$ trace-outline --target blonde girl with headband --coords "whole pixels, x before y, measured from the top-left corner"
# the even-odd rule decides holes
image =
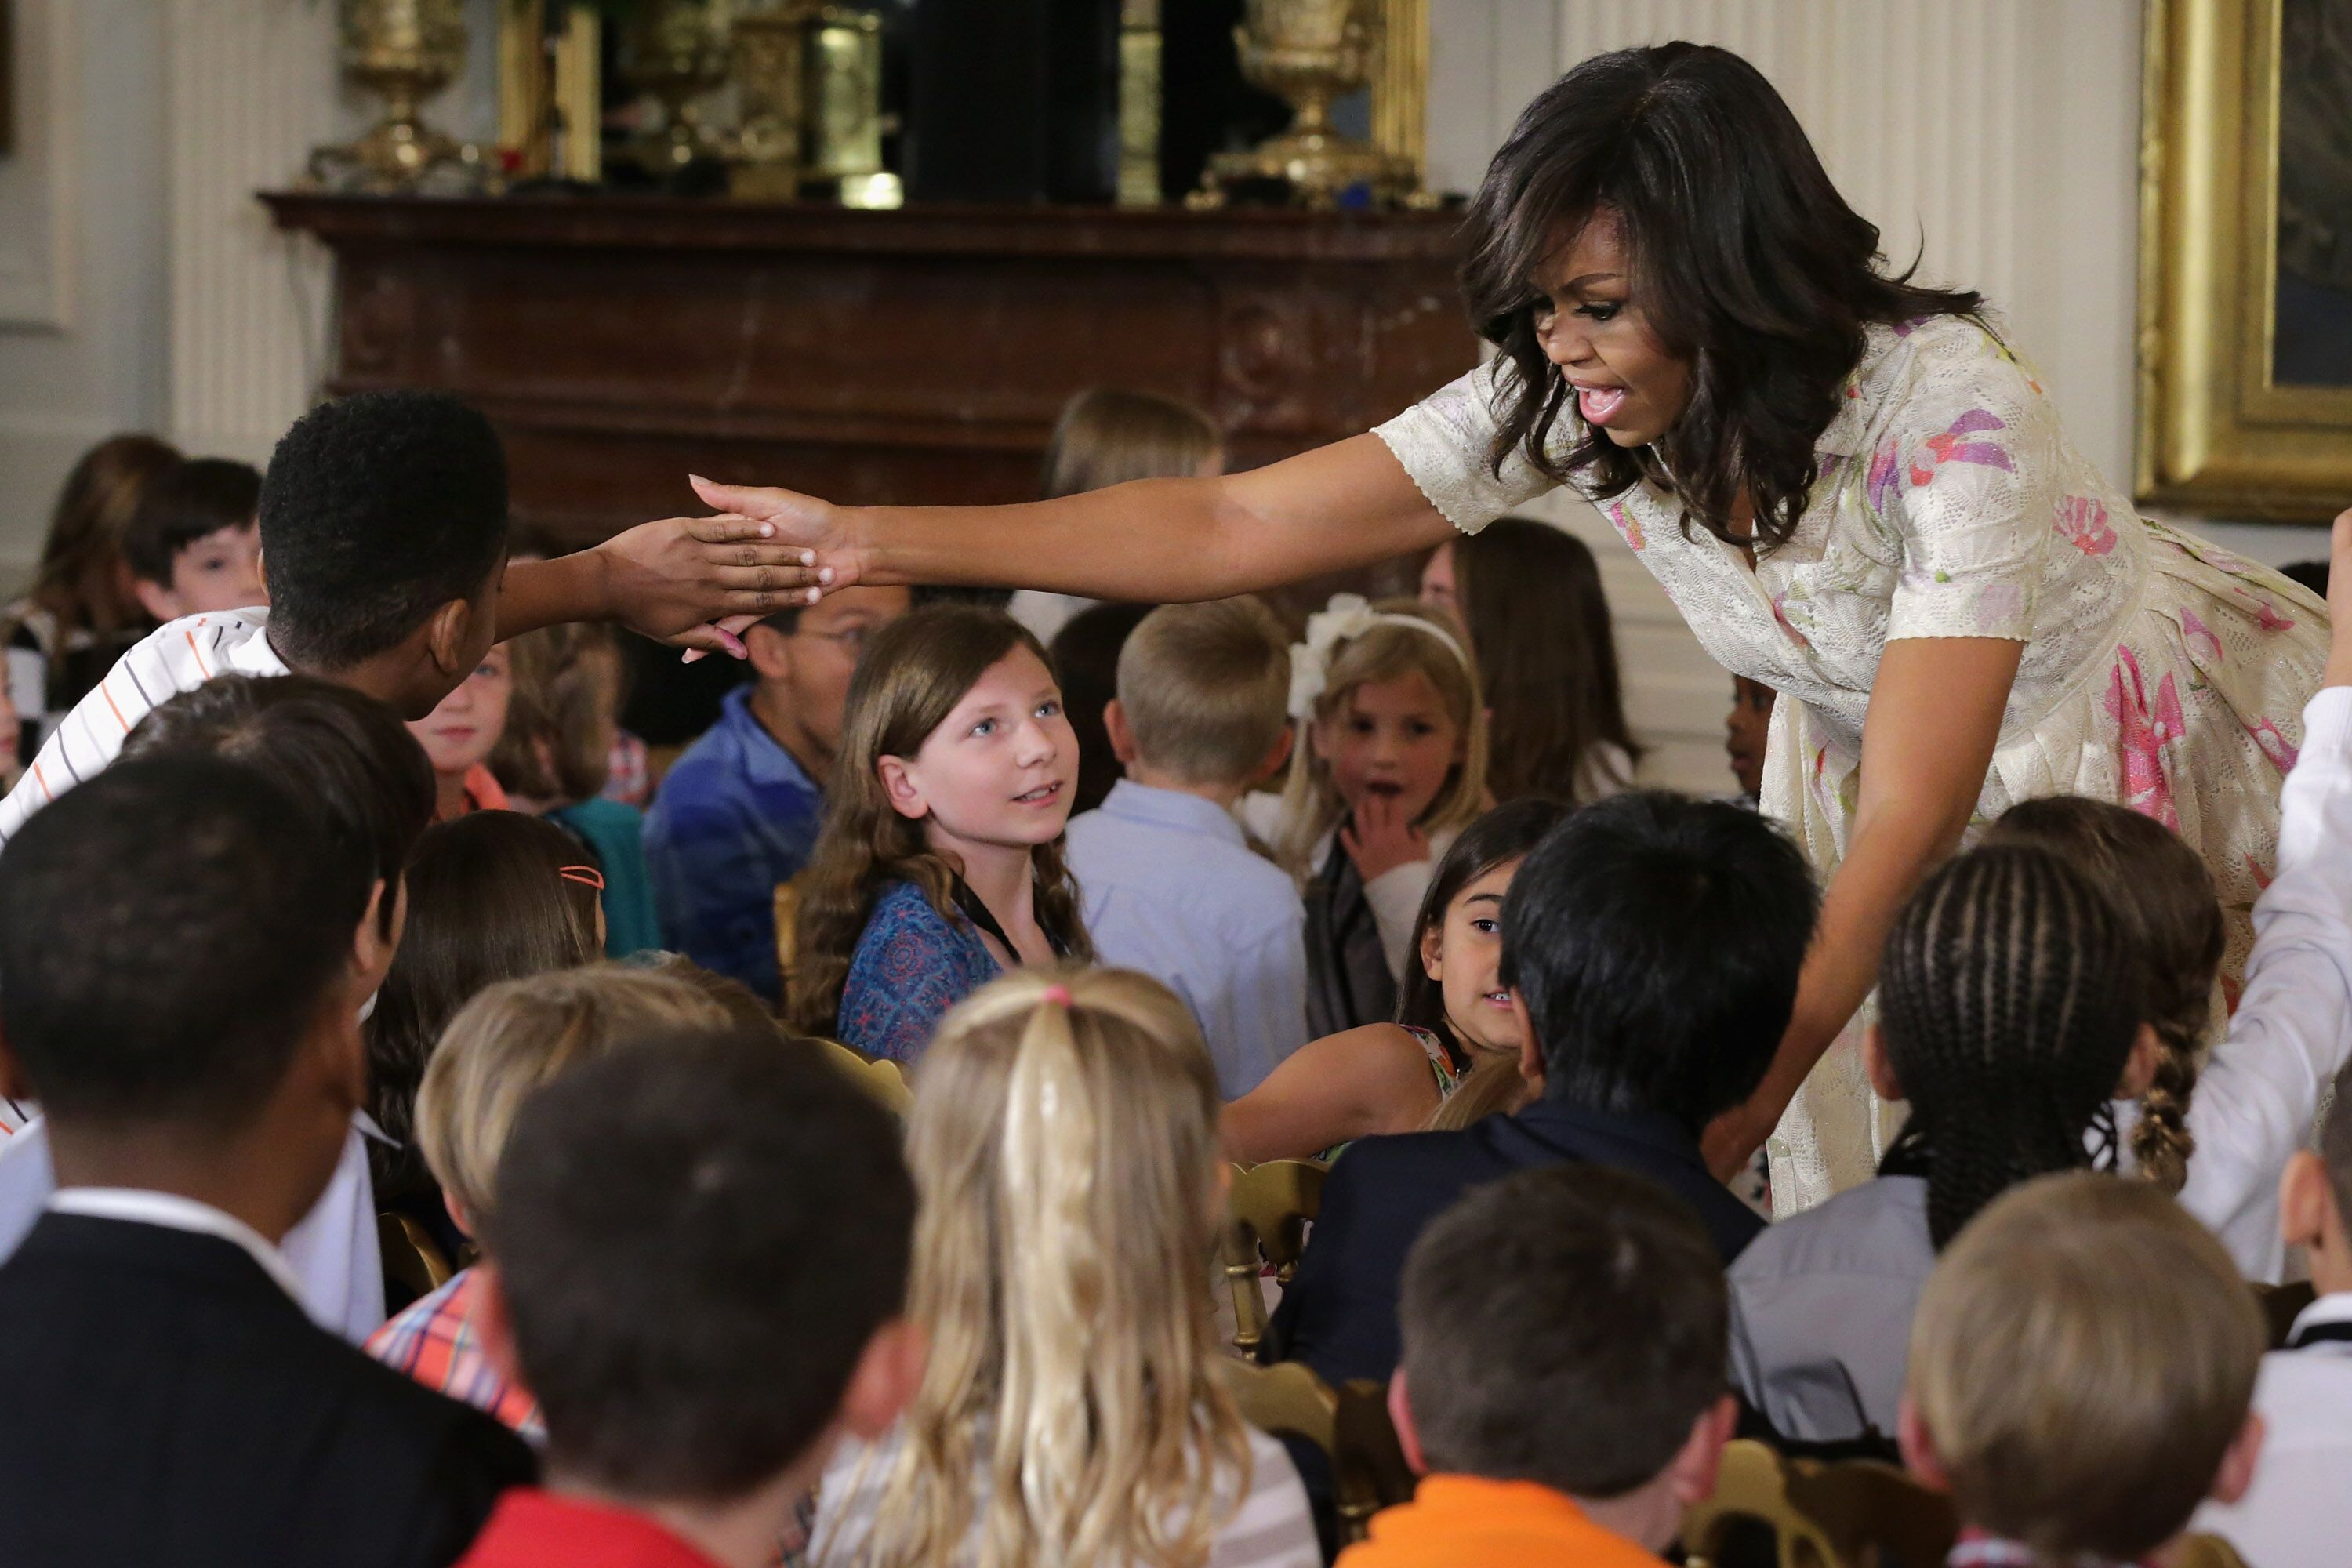
[[[1457,627],[1444,613],[1406,599],[1371,604],[1343,594],[1308,621],[1305,643],[1294,646],[1290,712],[1301,731],[1276,822],[1252,821],[1299,881],[1307,910],[1309,1035],[1318,1037],[1393,1019],[1420,907],[1436,861],[1483,808],[1486,795],[1486,721],[1476,673]]]
[[[910,1065],[924,1056],[941,1015],[1004,970],[1095,958],[1062,848],[1077,772],[1077,745],[1045,651],[1032,634],[1000,611],[949,603],[922,608],[884,626],[868,643],[851,682],[819,840],[803,877],[795,929],[796,964],[787,982],[787,1019],[793,1028]]]
[[[1166,987],[1129,971],[1011,974],[990,984],[947,1016],[917,1084],[907,1150],[920,1196],[908,1314],[929,1342],[929,1365],[898,1433],[879,1446],[838,1450],[823,1480],[810,1561],[819,1568],[1318,1568],[1321,1561],[1303,1489],[1279,1445],[1244,1426],[1218,1377],[1212,1291],[1213,1246],[1228,1179],[1217,1143],[1215,1072],[1190,1013]]]

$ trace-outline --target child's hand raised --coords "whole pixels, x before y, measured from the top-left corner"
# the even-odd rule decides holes
[[[1350,822],[1341,825],[1339,840],[1366,884],[1397,867],[1431,858],[1429,839],[1406,816],[1402,804],[1388,795],[1366,795],[1356,806]]]
[[[2332,629],[2331,649],[2322,681],[2325,686],[2352,685],[2352,508],[2337,514],[2333,525],[2329,589],[2327,600]]]

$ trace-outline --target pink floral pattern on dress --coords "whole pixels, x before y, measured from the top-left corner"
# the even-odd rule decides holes
[[[2057,532],[2086,555],[2105,555],[2116,548],[2118,537],[2109,522],[2107,508],[2094,497],[2068,496],[2060,501],[2056,521]]]
[[[2293,769],[2299,754],[2298,748],[2288,741],[2275,721],[2266,718],[2256,720],[2246,726],[2249,734],[2257,747],[2282,774]]]
[[[2180,823],[2164,754],[2166,746],[2185,735],[2186,728],[2174,675],[2168,671],[2158,684],[2153,703],[2149,700],[2137,656],[2129,646],[2118,646],[2105,700],[2106,711],[2118,726],[2116,747],[2123,768],[2123,804],[2179,832]]]
[[[1632,517],[1622,501],[1612,501],[1607,509],[1607,512],[1617,531],[1633,551],[1639,552],[1645,549],[1646,542],[1639,521]]]
[[[1924,463],[1916,457],[1909,467],[1909,478],[1915,488],[1928,483],[1937,468],[1948,463],[1975,464],[2014,472],[2008,452],[1996,442],[1969,440],[1966,437],[2008,428],[2005,422],[1988,409],[1975,408],[1961,415],[1943,432],[1928,437],[1923,444]]]
[[[2179,617],[2184,639],[2193,656],[2200,656],[2208,662],[2218,665],[2223,658],[2223,649],[2219,637],[2195,612],[2183,607]]]
[[[1784,634],[1801,646],[1811,648],[1810,638],[1790,620],[1787,606],[1790,595],[1786,591],[1772,596],[1771,605],[1773,618]]]

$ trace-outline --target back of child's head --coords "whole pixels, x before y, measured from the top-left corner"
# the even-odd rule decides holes
[[[1399,1299],[1403,1373],[1414,1427],[1429,1470],[1538,1483],[1580,1499],[1607,1500],[1640,1487],[1659,1474],[1690,1438],[1694,1424],[1726,1394],[1728,1306],[1720,1255],[1688,1206],[1649,1180],[1600,1165],[1531,1170],[1473,1190],[1426,1228],[1411,1248]]]
[[[1346,724],[1359,692],[1367,686],[1421,678],[1427,681],[1456,738],[1457,756],[1431,800],[1414,817],[1415,825],[1430,833],[1462,828],[1477,816],[1486,797],[1488,748],[1486,706],[1475,667],[1457,625],[1444,613],[1404,598],[1368,605],[1355,595],[1340,595],[1308,620],[1305,642],[1293,647],[1290,716],[1302,726],[1285,790],[1284,828],[1278,851],[1296,872],[1313,872],[1306,863],[1315,847],[1348,814],[1328,759],[1312,737],[1318,727]]]
[[[1459,617],[1467,629],[1491,718],[1488,786],[1498,802],[1535,794],[1578,801],[1592,791],[1593,747],[1605,742],[1637,762],[1641,753],[1624,717],[1612,616],[1592,552],[1560,528],[1530,519],[1505,517],[1478,532],[1452,541]]]
[[[345,967],[373,881],[373,863],[354,846],[330,837],[314,811],[257,769],[215,757],[176,756],[120,763],[37,813],[0,854],[0,1031],[47,1112],[59,1122],[173,1124],[222,1139],[242,1129],[278,1084]]]
[[[2154,1082],[2142,1099],[2142,1115],[2133,1128],[2131,1144],[2137,1168],[2168,1192],[2181,1189],[2194,1145],[2186,1117],[2198,1070],[2198,1057],[2214,1028],[2212,992],[2227,934],[2214,883],[2201,856],[2158,821],[2120,805],[2080,796],[2053,796],[2015,805],[1992,826],[1983,843],[2036,845],[2057,855],[2101,890],[2141,960],[2140,1009],[2164,1047]]]
[[[1433,931],[1442,932],[1450,909],[1465,889],[1498,868],[1528,857],[1567,815],[1570,807],[1549,799],[1526,798],[1496,808],[1466,827],[1438,862],[1421,906],[1401,986],[1397,1022],[1436,1033],[1458,1063],[1467,1061],[1470,1073],[1439,1106],[1429,1125],[1437,1131],[1465,1126],[1495,1110],[1515,1109],[1525,1089],[1516,1051],[1482,1049],[1448,1018],[1443,981],[1430,976],[1419,955]]]
[[[259,677],[226,674],[169,700],[145,715],[124,741],[122,760],[190,753],[215,755],[256,767],[319,812],[331,837],[358,848],[387,889],[378,911],[379,929],[389,937],[397,917],[402,877],[434,810],[434,780],[424,752],[397,714],[385,704],[341,684],[309,676]]]
[[[34,603],[58,618],[60,631],[112,629],[136,615],[139,606],[126,599],[117,583],[126,531],[147,488],[182,458],[175,448],[150,435],[129,434],[113,437],[90,448],[78,461],[59,490],[30,596]]]
[[[1961,1521],[2032,1548],[2042,1562],[2137,1563],[2180,1531],[2210,1489],[2244,1425],[2266,1337],[2259,1308],[2220,1243],[2167,1194],[2147,1184],[2076,1172],[2036,1179],[2000,1196],[1943,1253],[1916,1309],[1909,1351],[1906,1401],[1950,1488]]]
[[[487,987],[459,1009],[436,1047],[422,1079],[415,1105],[416,1140],[428,1170],[476,1233],[494,1222],[496,1167],[514,1119],[524,1100],[556,1076],[610,1052],[620,1043],[663,1034],[725,1029],[731,1024],[725,1007],[684,980],[621,965],[601,965],[502,981]]]
[[[1075,395],[1064,407],[1045,451],[1042,485],[1045,499],[1056,499],[1141,479],[1193,477],[1222,457],[1222,435],[1207,414],[1187,403],[1155,394],[1100,387]]]
[[[260,496],[259,517],[273,641],[290,664],[312,671],[342,671],[397,647],[450,602],[479,600],[503,558],[507,541],[507,474],[502,445],[486,418],[456,397],[436,391],[362,393],[322,405],[297,420],[274,449]]]
[[[591,964],[603,957],[597,925],[600,879],[581,845],[551,823],[514,812],[481,812],[432,826],[420,838],[409,869],[406,932],[364,1027],[372,1078],[371,1110],[385,1133],[403,1145],[412,1145],[415,1098],[427,1061],[447,1024],[467,1002],[495,982]],[[423,1175],[423,1163],[411,1146],[394,1155],[373,1155],[380,1183],[399,1191]]]
[[[1215,602],[1164,605],[1149,614],[1128,639],[1118,659],[1117,692],[1139,763],[1192,785],[1234,785],[1250,782],[1266,766],[1286,727],[1290,663],[1287,636],[1270,610],[1255,597],[1242,597]]]
[[[497,1209],[487,1237],[509,1314],[520,1369],[546,1421],[550,1473],[628,1501],[731,1502],[764,1487],[802,1458],[830,1426],[866,1345],[904,1306],[915,1200],[892,1118],[807,1046],[753,1032],[668,1027],[568,1068],[521,1105],[497,1165]]]
[[[2315,1148],[2326,1171],[2339,1223],[2352,1235],[2352,1063],[2336,1076],[2327,1107],[2319,1119]]]
[[[730,1023],[753,1028],[781,1028],[771,1006],[740,980],[707,969],[681,952],[656,950],[637,953],[623,961],[628,967],[638,968],[691,985],[722,1009]]]
[[[1124,771],[1111,748],[1103,713],[1117,693],[1117,670],[1127,640],[1155,606],[1106,601],[1079,611],[1055,634],[1050,646],[1050,657],[1080,750],[1077,781],[1072,802],[1073,815],[1094,809],[1105,799]]]
[[[489,763],[501,785],[514,795],[539,802],[571,803],[595,797],[604,789],[624,690],[624,669],[618,642],[609,626],[572,622],[528,632],[508,641],[511,689],[505,723]]]
[[[1052,1485],[995,1488],[984,1526],[1003,1562],[1204,1561],[1221,1468],[1245,1462],[1245,1436],[1216,1374],[1210,1281],[1220,1158],[1215,1072],[1190,1011],[1158,982],[1127,971],[1012,973],[985,986],[945,1017],[917,1085],[907,1142],[920,1196],[911,1311],[930,1340],[931,1363],[908,1412],[909,1436],[883,1506],[876,1561],[929,1561],[952,1552],[973,1521],[971,1482],[984,1467],[998,1477],[1051,1477]]]
[[[891,880],[912,881],[942,914],[950,910],[953,868],[929,848],[924,822],[903,816],[892,805],[879,769],[885,757],[913,758],[989,669],[1006,658],[1026,652],[1050,679],[1052,666],[1035,636],[1003,612],[966,605],[933,603],[879,627],[866,647],[849,687],[841,742],[828,786],[824,823],[803,881],[797,922],[796,960],[789,983],[787,1019],[801,1033],[831,1037],[853,952],[877,898]],[[1058,837],[1033,850],[1039,918],[1048,928],[1078,934],[1076,956],[1089,957]]]
[[[255,526],[262,484],[261,472],[247,464],[225,458],[183,459],[163,469],[147,485],[123,534],[123,554],[135,577],[168,587],[173,584],[175,558],[196,541],[226,529],[244,529]]]
[[[1900,911],[1886,941],[1880,975],[1881,1030],[1886,1057],[1912,1110],[1893,1157],[1924,1161],[1927,1173],[1929,1233],[1940,1248],[2000,1193],[2032,1176],[2089,1165],[2088,1137],[2124,1074],[2140,1025],[2145,971],[2115,910],[2091,881],[2050,850],[2015,844],[1978,848],[1948,862],[1928,877]]]
[[[1545,1098],[1612,1112],[1660,1111],[1696,1133],[1718,1114],[1744,1102],[1759,1085],[1787,1028],[1820,902],[1808,861],[1785,834],[1759,815],[1734,805],[1643,790],[1614,797],[1573,812],[1529,856],[1515,878],[1504,908],[1502,983],[1519,993],[1545,1063]]]

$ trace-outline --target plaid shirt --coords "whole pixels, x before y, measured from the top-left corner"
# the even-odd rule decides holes
[[[476,1292],[473,1271],[466,1268],[384,1323],[365,1344],[367,1353],[423,1384],[491,1415],[536,1446],[544,1443],[545,1430],[535,1399],[525,1389],[503,1380],[484,1352],[472,1316]]]

